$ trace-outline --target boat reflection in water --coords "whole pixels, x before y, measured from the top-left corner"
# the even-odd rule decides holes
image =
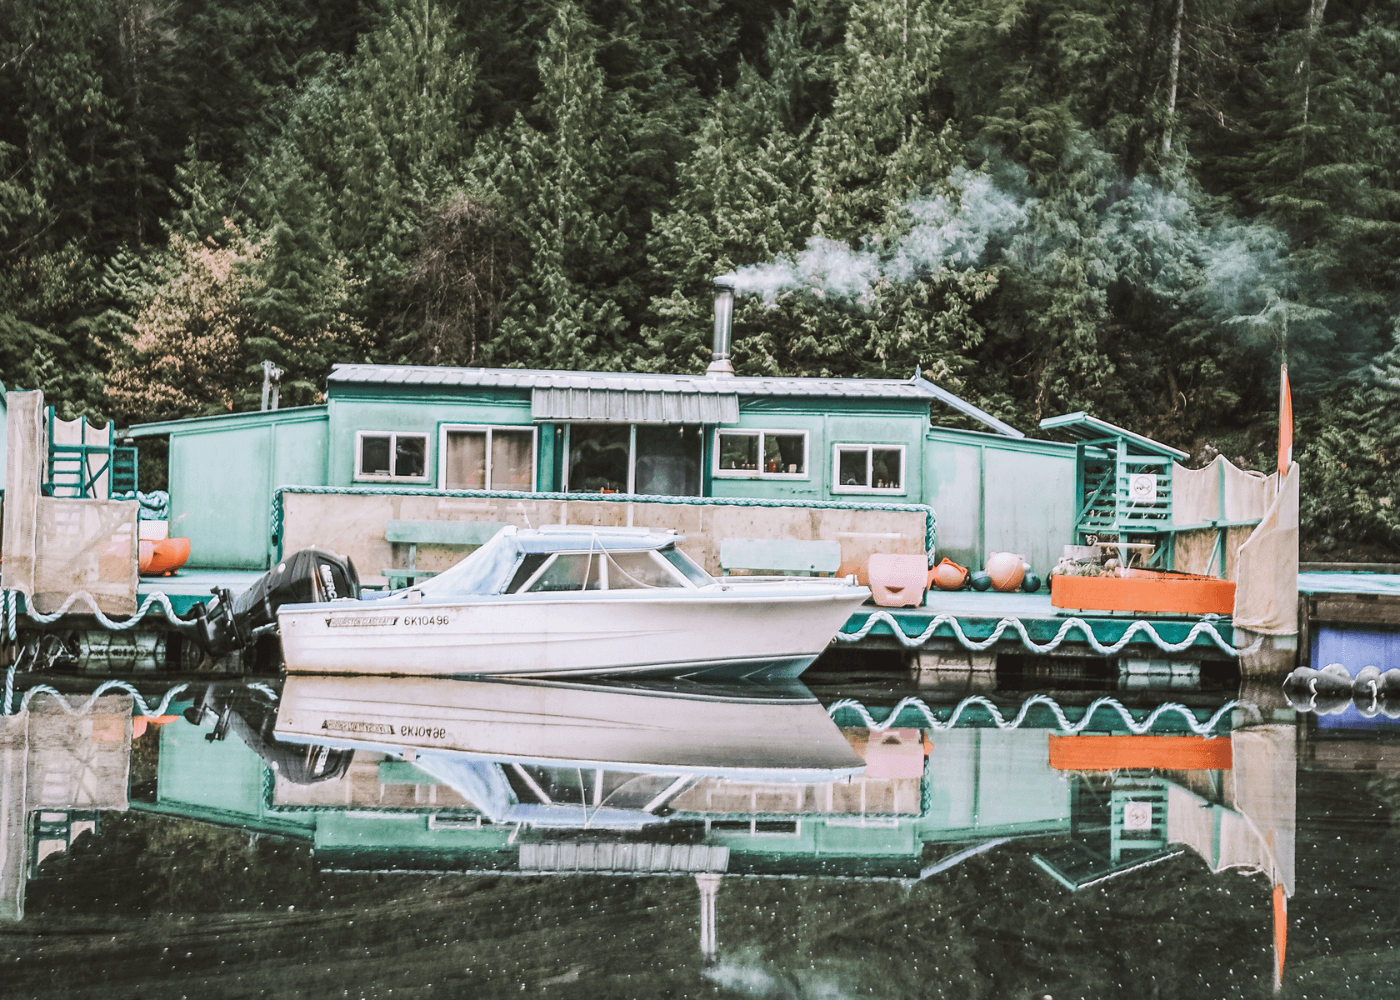
[[[814,697],[798,683],[714,685],[691,682],[593,683],[292,675],[285,681],[275,732],[280,741],[364,752],[364,760],[398,758],[400,780],[437,782],[450,788],[493,823],[523,822],[539,826],[632,827],[656,823],[660,810],[703,777],[779,783],[829,783],[861,775],[866,765]]]

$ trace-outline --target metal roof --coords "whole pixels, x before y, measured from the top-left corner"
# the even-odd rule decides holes
[[[518,369],[456,368],[449,367],[342,364],[334,366],[327,380],[331,384],[394,384],[435,386],[521,388],[581,388],[626,389],[634,391],[689,391],[722,395],[894,398],[923,399],[930,395],[910,380],[888,379],[774,377],[717,377],[690,375],[593,372]]]
[[[584,420],[669,423],[732,423],[738,421],[738,396],[805,398],[890,399],[925,402],[937,399],[1006,436],[1023,437],[1023,433],[916,374],[912,379],[773,377],[714,377],[687,375],[354,364],[335,365],[328,378],[328,384],[398,385],[529,389],[532,394],[532,410],[535,420]]]
[[[1092,441],[1115,437],[1123,438],[1140,449],[1156,454],[1169,456],[1182,461],[1189,457],[1188,453],[1164,444],[1111,423],[1088,415],[1081,411],[1043,419],[1040,424],[1041,429],[1060,431],[1076,441]]]

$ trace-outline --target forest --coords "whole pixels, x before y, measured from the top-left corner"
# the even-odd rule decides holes
[[[713,277],[737,275],[734,362],[740,374],[926,376],[1031,434],[1042,417],[1081,409],[1190,451],[1269,469],[1277,435],[1279,363],[1287,361],[1293,388],[1306,550],[1337,558],[1393,558],[1400,548],[1400,4],[1352,0],[253,0],[0,0],[0,377],[8,388],[41,388],[64,415],[129,422],[258,408],[265,359],[283,369],[282,406],[318,402],[330,364],[347,361],[688,372],[705,370]]]

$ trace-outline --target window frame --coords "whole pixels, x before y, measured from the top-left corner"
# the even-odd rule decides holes
[[[832,494],[843,494],[904,495],[908,493],[907,470],[907,446],[903,444],[879,443],[842,442],[833,444],[832,457]],[[896,488],[865,486],[848,486],[840,484],[840,459],[842,451],[855,451],[864,450],[866,454],[866,474],[868,483],[873,481],[873,450],[897,450],[900,455],[900,486]]]
[[[430,446],[431,434],[424,431],[357,430],[355,438],[354,471],[354,482],[398,482],[431,484],[434,480],[431,471],[431,456],[427,453]],[[399,437],[417,437],[424,440],[424,473],[420,476],[400,476],[392,472],[388,475],[367,473],[363,472],[363,438],[370,437],[388,437],[390,441],[390,451],[391,467],[397,467],[397,441]]]
[[[719,479],[752,480],[764,479],[773,480],[805,481],[811,479],[811,461],[810,432],[806,430],[766,428],[716,428],[715,432],[712,461],[712,477]],[[769,435],[780,436],[801,436],[803,440],[803,473],[767,472],[761,468],[757,470],[726,470],[720,468],[721,436],[726,434],[737,436],[756,436],[758,440],[758,453],[761,457],[766,454],[765,438]]]
[[[436,482],[440,489],[469,490],[469,487],[455,487],[447,485],[447,436],[449,432],[486,432],[485,452],[486,456],[485,485],[481,491],[491,491],[495,489],[492,485],[492,432],[496,430],[511,431],[529,431],[531,435],[531,478],[529,490],[511,490],[507,492],[538,492],[539,472],[539,428],[535,425],[503,425],[442,423],[438,428],[438,440],[439,444]]]
[[[601,495],[595,492],[575,491],[570,480],[572,461],[572,428],[576,425],[585,426],[603,424],[628,427],[628,469],[626,489],[609,496],[636,496],[637,458],[637,422],[615,421],[563,421],[561,475],[560,493],[575,493],[584,497]],[[699,468],[701,492],[695,497],[704,497],[704,451],[705,441],[703,429],[704,425],[684,422],[670,425],[686,427],[699,426],[701,430],[699,445],[701,453]]]

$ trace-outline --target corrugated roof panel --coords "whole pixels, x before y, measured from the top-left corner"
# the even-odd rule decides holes
[[[658,424],[694,423],[725,424],[738,422],[738,395],[648,386],[633,389],[585,387],[581,388],[536,387],[532,391],[532,418],[537,421],[583,421]]]

